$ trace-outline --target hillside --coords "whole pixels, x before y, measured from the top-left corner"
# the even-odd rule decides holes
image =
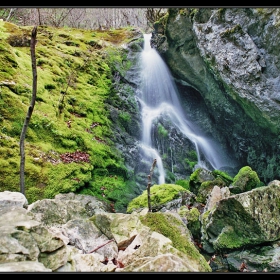
[[[124,47],[135,35],[135,30],[128,28],[124,29],[101,31],[93,31],[68,28],[52,28],[40,25],[37,30],[36,56],[38,81],[36,102],[27,132],[25,143],[25,194],[29,203],[45,198],[53,198],[56,194],[71,192],[93,195],[114,202],[116,197],[121,198],[118,203],[121,207],[127,203],[127,199],[123,194],[128,192],[129,185],[127,181],[123,159],[112,143],[112,124],[106,109],[106,101],[118,98],[112,82],[115,71],[126,71],[131,66],[129,60],[125,60],[127,53]],[[33,27],[20,27],[1,20],[0,25],[0,152],[0,191],[19,191],[19,172],[20,164],[19,141],[22,128],[32,96],[32,75],[30,51],[30,40]]]

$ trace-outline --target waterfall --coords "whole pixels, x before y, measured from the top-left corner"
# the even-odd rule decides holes
[[[143,156],[149,159],[152,165],[153,159],[157,159],[157,166],[159,174],[158,184],[165,183],[165,172],[161,158],[157,150],[152,145],[151,133],[153,124],[161,115],[169,118],[174,126],[178,128],[194,145],[197,153],[198,161],[196,168],[201,167],[208,169],[218,169],[222,166],[226,166],[229,163],[215,142],[200,135],[196,127],[186,117],[179,98],[177,87],[167,66],[155,49],[151,48],[150,44],[151,34],[144,34],[144,47],[141,53],[141,87],[138,91],[137,97],[141,105],[142,121],[142,137],[140,146],[143,151]]]

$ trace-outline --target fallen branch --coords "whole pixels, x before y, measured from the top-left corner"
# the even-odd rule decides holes
[[[115,240],[113,239],[110,240],[104,244],[103,244],[91,251],[86,254],[88,254],[92,253],[96,251],[102,247]]]

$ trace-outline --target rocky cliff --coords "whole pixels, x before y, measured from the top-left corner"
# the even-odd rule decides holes
[[[160,53],[169,67],[177,83],[185,109],[191,119],[197,123],[205,132],[220,141],[232,158],[236,158],[241,165],[250,165],[265,183],[280,176],[279,154],[280,144],[280,125],[279,120],[280,110],[280,84],[279,77],[280,65],[278,45],[280,34],[279,25],[280,13],[278,8],[201,8],[197,9],[189,8],[170,8],[166,16],[156,23],[152,38],[152,44]]]

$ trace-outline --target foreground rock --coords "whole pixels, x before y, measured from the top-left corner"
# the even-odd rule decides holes
[[[206,172],[202,169],[197,169],[193,174],[190,181],[190,185],[193,193],[171,184],[155,185],[150,189],[155,195],[151,197],[152,204],[156,205],[157,211],[178,213],[187,226],[191,233],[194,241],[200,250],[206,257],[213,271],[242,271],[275,272],[280,270],[279,253],[280,237],[279,233],[280,223],[279,211],[280,181],[274,180],[266,186],[261,186],[255,172],[247,166],[240,169],[239,173],[232,179],[221,172]],[[127,209],[131,211],[137,208],[142,209],[147,203],[147,192],[144,193],[130,202]],[[167,192],[173,193],[173,200],[166,202],[166,198],[171,195]],[[162,200],[159,202],[159,193],[162,193]],[[174,189],[178,191],[175,199]],[[230,191],[238,192],[236,195]]]
[[[201,241],[203,245],[203,250],[214,256],[209,260],[213,271],[225,268],[230,271],[255,272],[280,272],[280,266],[279,256],[280,248],[280,237],[279,233],[280,225],[279,209],[280,187],[280,181],[274,180],[266,186],[258,187],[246,192],[234,195],[230,194],[229,188],[225,187],[220,189],[216,186],[213,188],[203,212],[200,217],[201,225]]]
[[[232,195],[217,202],[214,207],[202,215],[203,223],[203,233],[204,247],[209,252],[213,253],[216,251],[228,249],[237,249],[273,241],[280,239],[280,214],[279,209],[280,187],[280,182],[275,180],[268,185],[268,186],[256,188],[250,191],[240,194]]]
[[[210,272],[211,268],[204,257],[198,251],[192,242],[191,235],[179,215],[168,213],[159,215],[171,215],[178,222],[167,226],[179,230],[185,236],[185,240],[191,250],[188,254],[175,248],[174,244],[170,239],[159,233],[152,230],[141,222],[141,217],[151,214],[144,210],[140,213],[127,214],[105,212],[110,209],[107,205],[90,196],[69,194],[58,195],[53,199],[46,199],[27,205],[25,197],[21,193],[4,191],[0,195],[0,209],[1,213],[0,230],[1,234],[0,247],[0,271],[63,272],[146,272],[150,271],[159,272]]]
[[[208,181],[210,177],[202,170],[198,170],[192,178],[198,185],[200,179],[201,187],[195,186],[195,194],[177,185],[170,184],[154,185],[151,189],[153,205],[156,199],[156,206],[151,213],[145,207],[147,203],[147,195],[144,191],[140,197],[133,199],[128,207],[132,211],[128,214],[112,212],[108,205],[91,196],[70,193],[57,195],[54,199],[45,199],[29,205],[21,193],[7,191],[0,193],[0,211],[1,215],[0,226],[0,271],[76,272],[235,272],[280,272],[280,237],[279,233],[280,223],[279,211],[280,181],[274,180],[266,186],[252,185],[252,189],[243,193],[231,194],[231,187],[225,186],[223,180],[217,181],[217,173],[213,172],[213,181]],[[248,182],[251,173],[240,172],[233,180],[233,185],[240,190],[244,182]],[[201,204],[197,199],[204,200]],[[222,174],[218,173],[220,179]]]

